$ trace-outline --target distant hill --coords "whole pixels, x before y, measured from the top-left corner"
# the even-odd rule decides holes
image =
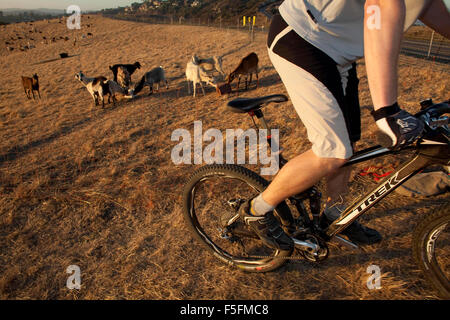
[[[8,8],[6,9],[0,9],[0,11],[2,11],[4,16],[16,15],[34,13],[32,14],[41,15],[63,15],[65,10],[57,9],[40,8],[34,9],[28,9],[12,8]]]
[[[64,15],[64,10],[56,9],[49,9],[45,8],[31,9],[9,8],[4,9],[0,9],[1,14],[0,17],[0,23],[13,23],[18,22],[39,20],[51,18]]]
[[[208,20],[212,22],[221,20],[221,21],[235,24],[238,18],[244,16],[249,16],[258,15],[258,7],[267,0],[168,0],[164,1],[158,0],[147,0],[140,3],[134,3],[128,7],[121,7],[113,9],[105,9],[101,12],[108,15],[135,16],[139,17],[146,16],[160,16],[171,17],[177,19],[181,17],[187,19],[197,19]]]

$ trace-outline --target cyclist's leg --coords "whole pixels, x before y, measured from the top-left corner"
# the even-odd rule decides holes
[[[268,204],[274,206],[288,197],[305,190],[323,177],[327,177],[334,198],[346,191],[349,173],[348,169],[339,169],[353,153],[352,142],[358,141],[360,134],[360,113],[359,109],[356,70],[355,64],[346,68],[339,68],[331,58],[300,37],[278,16],[274,21],[278,28],[277,32],[272,32],[272,25],[268,36],[269,57],[280,76],[292,101],[293,105],[307,130],[308,137],[312,144],[312,148],[288,162],[280,171],[268,187],[262,194],[262,199]],[[354,229],[362,235],[365,230],[359,223]]]
[[[324,83],[328,81],[334,83],[343,96],[340,76],[335,63],[326,55],[299,37],[289,29],[282,19],[277,18],[273,20],[269,34],[269,55],[283,82],[299,115],[307,128],[308,138],[313,144],[312,149],[290,160],[278,173],[272,182],[264,192],[250,203],[241,207],[240,213],[244,220],[258,235],[267,245],[275,247],[288,247],[292,245],[279,227],[275,227],[275,221],[271,217],[271,209],[288,197],[304,190],[316,183],[319,179],[334,171],[345,163],[352,153],[351,146],[343,114],[336,99]],[[304,62],[309,71],[297,65],[272,50],[275,44],[280,42],[285,44],[274,49],[286,49],[292,56],[290,60]],[[330,77],[330,66],[333,71],[334,78]],[[319,75],[322,79],[322,83],[314,74]]]
[[[345,94],[344,96],[339,96],[341,107],[348,131],[350,140],[352,144],[352,149],[355,150],[355,143],[360,140],[361,134],[361,121],[358,88],[359,80],[357,76],[356,63],[353,63],[350,69],[337,67],[341,75],[342,84]],[[347,194],[349,181],[351,173],[351,167],[345,167],[339,169],[327,176],[326,180],[327,186],[327,203],[331,205],[342,202],[342,197]]]
[[[338,168],[345,164],[346,160],[337,158],[322,158],[316,155],[312,149],[310,149],[304,153],[291,159],[286,165],[282,167],[273,180],[262,194],[263,199],[269,204],[275,206],[282,201],[289,197],[305,190],[312,186],[322,178],[333,172]]]
[[[344,196],[348,191],[348,183],[350,178],[351,172],[351,167],[343,167],[338,169],[326,176],[327,202],[328,205],[332,205],[336,203],[342,203]]]
[[[270,204],[275,204],[289,196],[302,191],[313,185],[321,178],[337,172],[338,168],[342,166],[352,154],[352,149],[346,122],[342,108],[344,97],[341,74],[337,68],[336,64],[331,58],[296,34],[283,20],[280,16],[276,16],[272,23],[268,38],[269,56],[273,64],[280,76],[288,92],[294,107],[306,128],[309,139],[312,143],[312,149],[303,154],[296,157],[283,167],[263,194],[263,198]],[[344,184],[335,183],[334,191],[341,193],[340,189]]]

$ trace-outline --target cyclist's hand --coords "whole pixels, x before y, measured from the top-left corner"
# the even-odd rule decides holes
[[[382,108],[372,112],[374,118],[379,129],[391,140],[389,145],[386,147],[399,148],[415,141],[421,134],[424,128],[424,124],[423,122],[404,110],[400,109],[396,102],[394,105]]]

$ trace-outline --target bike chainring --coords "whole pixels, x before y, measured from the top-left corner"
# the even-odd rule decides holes
[[[300,250],[302,255],[308,260],[314,262],[319,262],[324,260],[328,257],[329,253],[329,249],[326,243],[321,239],[314,235],[310,234],[308,234],[303,241],[306,241],[314,244],[318,246],[319,248],[317,252],[312,252],[305,250],[298,249],[296,250]]]
[[[282,257],[270,256],[248,255],[245,258],[263,259],[276,258],[290,260],[306,260],[314,262],[319,262],[324,260],[328,257],[329,251],[328,247],[325,241],[311,233],[305,232],[307,230],[303,229],[295,235],[293,237],[299,240],[318,246],[320,248],[315,252],[311,252],[310,248],[295,246],[294,251],[300,254]],[[221,227],[217,229],[221,233],[221,237],[239,245],[245,250],[245,246],[238,235],[233,234],[233,230],[237,221],[236,216],[238,210],[240,206],[245,200],[241,199],[233,199],[228,201],[228,205],[233,208],[232,212],[228,212],[224,214],[219,218]]]

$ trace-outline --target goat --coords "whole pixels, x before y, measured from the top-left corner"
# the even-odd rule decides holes
[[[142,90],[144,86],[149,86],[150,91],[149,94],[150,96],[153,92],[153,85],[156,84],[158,85],[157,91],[159,91],[159,83],[164,81],[166,85],[166,89],[168,89],[168,82],[165,77],[165,72],[162,66],[153,69],[148,72],[142,77],[140,81],[131,92],[132,96],[138,93]]]
[[[252,78],[252,73],[255,73],[257,81],[256,88],[257,88],[259,83],[258,74],[258,56],[253,52],[248,55],[242,59],[237,68],[229,74],[226,78],[226,82],[229,84],[238,76],[237,90],[239,90],[239,87],[241,75],[246,75],[245,82],[245,90],[247,90],[251,82]],[[250,80],[247,82],[248,75],[250,75]]]
[[[202,82],[206,82],[206,84],[209,84],[217,89],[216,79],[208,75],[206,71],[198,64],[196,62],[198,61],[194,55],[191,60],[187,63],[186,70],[186,75],[188,86],[188,94],[190,94],[190,81],[192,81],[194,89],[193,97],[197,96],[196,95],[196,86],[198,82],[201,87],[204,97],[205,93],[204,88]]]
[[[114,77],[113,80],[117,82],[117,78],[118,68],[120,67],[124,67],[129,73],[130,77],[136,70],[141,68],[141,64],[138,62],[133,63],[135,64],[118,64],[111,66],[109,66],[109,68],[113,73]]]
[[[34,74],[32,78],[22,76],[22,82],[24,89],[26,95],[28,99],[31,99],[31,93],[33,97],[33,100],[35,100],[34,90],[38,92],[39,99],[41,98],[39,90],[39,84],[38,75]]]
[[[124,88],[116,82],[112,80],[107,80],[106,83],[108,86],[108,103],[111,103],[110,99],[112,98],[113,105],[115,106],[116,99],[115,96],[118,95],[122,96],[128,99],[131,99],[135,96],[129,94],[129,90]]]
[[[125,67],[121,66],[119,66],[117,70],[117,80],[116,82],[121,86],[126,88],[130,85],[131,79],[130,73],[128,71]]]
[[[214,56],[209,58],[201,59],[194,55],[193,58],[195,61],[194,63],[199,65],[206,71],[212,71],[216,70],[220,75],[225,76],[225,73],[222,68],[222,57],[220,56]]]
[[[102,108],[104,108],[104,95],[111,94],[110,91],[109,86],[105,77],[101,76],[94,78],[88,78],[81,71],[75,75],[75,78],[81,82],[87,89],[89,93],[90,93],[94,100],[94,105],[96,106],[99,104],[97,99],[100,99],[102,103]]]

